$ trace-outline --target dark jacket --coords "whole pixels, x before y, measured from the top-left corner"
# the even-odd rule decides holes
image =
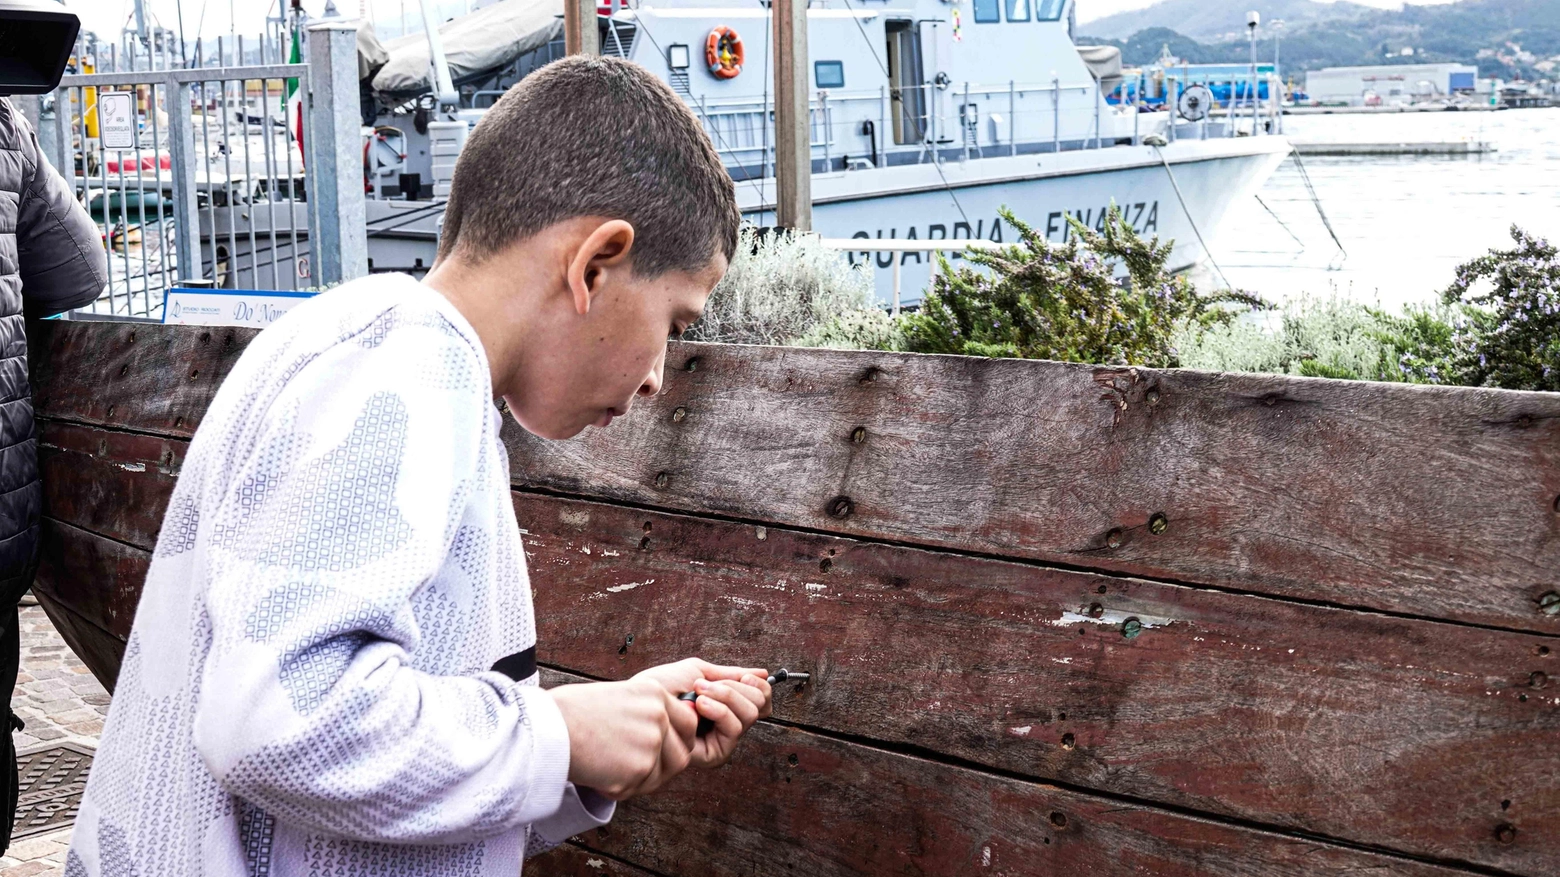
[[[23,318],[50,316],[94,301],[107,285],[107,260],[99,230],[75,197],[71,186],[44,160],[31,126],[9,100],[0,99],[0,602],[0,610],[9,610],[29,585],[37,553],[41,500]]]

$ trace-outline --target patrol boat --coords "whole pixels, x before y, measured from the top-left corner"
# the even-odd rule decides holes
[[[1246,118],[1212,121],[1173,105],[1153,111],[1120,98],[1123,74],[1116,49],[1075,46],[1071,34],[1074,0],[813,0],[808,10],[814,229],[829,238],[1014,241],[1015,233],[997,214],[1004,206],[1057,242],[1069,236],[1068,215],[1098,229],[1113,204],[1139,232],[1175,240],[1171,267],[1185,270],[1198,262],[1231,202],[1252,195],[1291,150],[1288,141]],[[412,34],[387,42],[367,81],[380,109],[368,157],[370,254],[373,270],[423,271],[432,263],[441,205],[463,136],[510,84],[562,53],[561,0],[504,0],[442,24],[439,36],[459,105],[439,107],[426,34]],[[763,0],[716,6],[706,0],[612,0],[597,15],[602,51],[640,63],[666,81],[700,117],[736,183],[741,211],[755,225],[773,225],[775,208],[772,13]],[[850,253],[852,262],[871,261],[884,302],[892,295],[891,265],[899,259],[905,302],[914,302],[928,280],[930,253]]]

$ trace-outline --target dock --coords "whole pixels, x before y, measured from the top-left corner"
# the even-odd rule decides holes
[[[1496,151],[1494,145],[1487,141],[1441,141],[1352,143],[1342,142],[1315,142],[1297,141],[1292,144],[1296,153],[1305,156],[1374,156],[1397,155],[1438,156],[1461,156],[1485,154]]]

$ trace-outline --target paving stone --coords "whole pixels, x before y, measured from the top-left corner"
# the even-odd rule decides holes
[[[49,837],[45,836],[23,840],[11,845],[6,852],[6,856],[23,862],[36,860],[45,858],[49,854],[63,850],[66,847]]]
[[[0,871],[0,877],[35,877],[49,871],[56,870],[51,863],[39,861],[30,861]]]

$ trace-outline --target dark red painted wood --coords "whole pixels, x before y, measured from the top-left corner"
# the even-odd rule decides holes
[[[791,723],[918,748],[1015,773],[1431,857],[1534,873],[1560,873],[1560,783],[1560,690],[1531,684],[1531,673],[1560,674],[1560,638],[1493,631],[1096,575],[516,493],[535,595],[541,660],[593,676],[613,679],[694,653],[717,661],[812,671],[815,685],[781,688],[775,715]],[[1503,824],[1519,829],[1514,843],[1496,837]]]
[[[1007,877],[1119,877],[1146,875],[1161,877],[1319,877],[1363,873],[1428,877],[1462,872],[1326,843],[1226,825],[876,749],[795,729],[761,723],[750,732],[731,763],[713,772],[689,771],[655,794],[622,805],[610,827],[585,834],[582,842],[664,874],[694,877],[793,875],[812,877],[887,877],[891,875],[1003,875]]]

